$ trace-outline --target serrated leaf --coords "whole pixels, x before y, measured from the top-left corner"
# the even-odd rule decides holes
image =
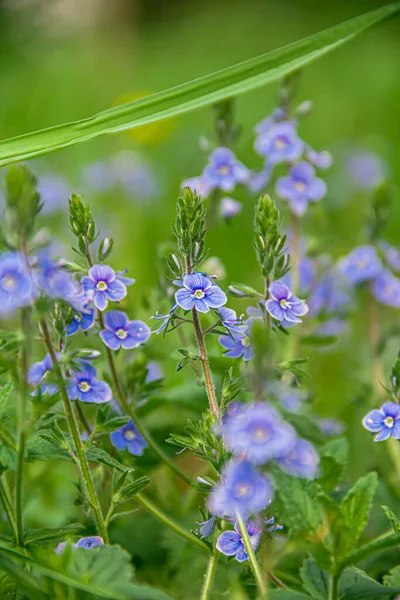
[[[376,600],[379,598],[387,597],[400,592],[400,587],[390,587],[384,586],[366,575],[362,570],[352,567],[345,570],[339,582],[339,593],[341,600]]]
[[[92,444],[85,452],[88,461],[103,464],[119,471],[123,472],[128,471],[132,471],[133,469],[124,465],[114,458],[104,450]]]
[[[26,461],[45,460],[50,460],[56,458],[63,458],[67,460],[71,460],[71,458],[67,452],[61,446],[58,440],[54,435],[52,430],[45,429],[32,434],[27,441],[26,456]]]
[[[67,536],[76,534],[80,533],[86,529],[82,524],[77,523],[66,526],[57,528],[32,529],[25,532],[25,543],[29,544],[46,541],[47,540],[64,540]]]
[[[385,585],[391,587],[395,587],[400,588],[400,566],[398,566],[390,570],[389,574],[385,575],[383,579]]]
[[[318,481],[323,488],[328,491],[334,489],[340,481],[348,461],[349,444],[346,438],[336,438],[338,439],[331,440],[320,449],[320,466],[322,474],[319,478]]]
[[[341,559],[352,551],[356,546],[367,524],[372,503],[378,483],[376,472],[371,472],[367,476],[360,478],[347,494],[340,505],[339,513],[333,525],[335,534],[335,554],[337,559]]]
[[[329,573],[320,569],[312,557],[305,560],[300,570],[300,575],[305,589],[312,597],[319,598],[322,600],[328,599],[329,583]]]
[[[381,506],[384,511],[392,526],[395,533],[400,533],[400,520],[389,507],[385,506]]]
[[[357,17],[279,49],[172,88],[132,102],[112,108],[80,121],[71,122],[6,140],[0,144],[0,166],[30,158],[89,140],[100,135],[118,132],[136,127],[176,115],[224,100],[280,79],[333,50],[375,24],[400,12],[400,3],[396,2]]]

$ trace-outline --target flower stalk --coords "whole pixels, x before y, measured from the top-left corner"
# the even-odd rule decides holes
[[[268,588],[266,583],[264,580],[259,563],[258,562],[251,544],[250,536],[249,535],[244,521],[240,514],[237,514],[237,521],[245,548],[248,556],[250,565],[259,591],[259,596],[260,600],[268,600]]]
[[[218,553],[215,549],[210,555],[210,556],[206,572],[204,577],[204,581],[201,594],[200,600],[208,600],[210,596],[211,591],[215,573],[218,560]]]

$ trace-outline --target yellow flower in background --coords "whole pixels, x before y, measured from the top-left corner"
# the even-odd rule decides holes
[[[156,144],[165,140],[177,126],[178,121],[177,117],[173,117],[159,121],[158,121],[127,130],[125,133],[136,140],[139,144]],[[143,98],[151,95],[154,92],[146,91],[124,94],[118,97],[113,105],[113,106],[117,106]]]

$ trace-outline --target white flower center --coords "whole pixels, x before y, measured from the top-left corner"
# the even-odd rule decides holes
[[[90,384],[88,382],[84,381],[78,385],[79,390],[82,392],[88,392],[91,388]]]
[[[225,165],[221,166],[218,169],[219,174],[223,175],[227,175],[229,172],[229,167]]]
[[[289,302],[285,299],[283,299],[279,301],[281,308],[284,308],[282,309],[286,310],[290,307]]]
[[[246,336],[241,339],[241,345],[246,348],[248,348],[250,345],[250,338],[247,336]]]
[[[236,486],[236,496],[242,498],[247,496],[251,490],[251,486],[249,484],[243,483]]]
[[[129,429],[130,430],[126,430],[124,434],[125,439],[129,441],[132,441],[136,436],[134,431]]]
[[[121,328],[116,331],[116,336],[120,339],[122,340],[126,338],[128,334],[127,331],[122,328]]]
[[[391,428],[394,426],[394,421],[393,417],[389,416],[384,419],[384,423],[386,427]]]
[[[276,148],[280,150],[285,148],[287,145],[287,141],[283,138],[278,137],[275,142],[275,144]]]
[[[1,279],[1,283],[2,287],[5,291],[11,292],[15,290],[16,284],[16,278],[10,275],[6,275]]]
[[[100,291],[104,291],[108,289],[107,283],[104,281],[99,281],[96,285],[96,289]]]
[[[306,186],[304,182],[299,180],[295,182],[294,186],[297,192],[303,192],[306,188]]]
[[[198,299],[200,299],[204,298],[205,294],[203,290],[199,289],[198,289],[194,291],[193,296]]]

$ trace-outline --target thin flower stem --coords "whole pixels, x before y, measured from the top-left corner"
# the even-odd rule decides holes
[[[16,519],[14,514],[11,500],[9,496],[8,488],[5,480],[0,475],[0,501],[2,505],[10,525],[12,529],[16,543],[18,539],[18,532]]]
[[[193,307],[192,314],[193,324],[203,369],[206,390],[211,411],[218,417],[219,415],[219,409],[214,385],[211,372],[204,338],[204,334],[201,327],[197,310]],[[190,256],[186,256],[186,266],[187,274],[191,274],[193,270]]]
[[[30,347],[31,309],[28,307],[22,309],[22,332],[24,337],[21,354],[20,381],[18,412],[17,460],[15,484],[15,513],[17,532],[16,542],[18,546],[23,547],[24,543],[23,503],[24,487],[24,465],[27,429],[26,414],[26,407],[28,392],[28,386],[27,377],[29,361]]]
[[[210,596],[211,591],[215,573],[217,563],[218,559],[218,553],[216,549],[214,549],[210,556],[207,568],[204,579],[200,600],[208,600]]]
[[[338,590],[339,578],[337,574],[332,574],[329,576],[328,599],[329,600],[337,600],[338,598]]]
[[[149,446],[153,451],[178,477],[188,485],[192,485],[191,479],[174,464],[164,452],[150,434],[141,423],[134,409],[129,403],[119,379],[113,354],[110,348],[105,345],[106,354],[115,389],[116,390],[120,407],[130,418]],[[91,268],[93,264],[88,240],[86,238],[86,261]],[[101,311],[97,309],[97,316],[101,329],[105,328],[103,315]]]
[[[139,493],[135,495],[135,500],[148,512],[158,520],[172,530],[181,537],[205,551],[209,551],[208,545],[199,538],[184,529],[175,521],[158,508],[151,500]]]
[[[301,228],[301,223],[300,218],[296,215],[292,214],[292,236],[293,234],[292,243],[291,262],[292,266],[291,269],[292,277],[291,288],[294,294],[298,293],[297,292],[300,281],[300,275],[299,271],[300,263],[300,250]]]
[[[251,544],[250,536],[249,535],[244,521],[240,514],[237,514],[237,520],[246,552],[249,558],[250,565],[254,575],[257,585],[259,591],[260,599],[264,600],[268,600],[268,588],[266,583],[264,580],[259,563],[258,562]]]
[[[268,574],[269,579],[278,587],[284,589],[289,589],[287,585],[277,577],[278,576],[271,571],[269,571]]]
[[[105,543],[108,543],[108,534],[98,497],[91,475],[86,457],[84,447],[80,435],[75,415],[72,404],[69,398],[60,365],[59,365],[46,321],[43,318],[40,323],[44,339],[53,364],[54,370],[59,387],[70,432],[74,443],[76,454],[78,460],[81,473],[86,489],[98,532],[103,539]]]

